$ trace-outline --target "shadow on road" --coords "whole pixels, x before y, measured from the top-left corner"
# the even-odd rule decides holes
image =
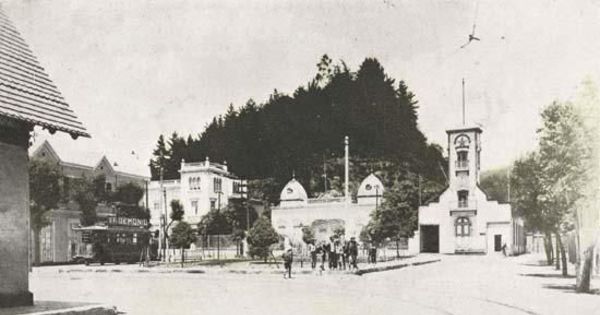
[[[560,290],[564,293],[579,293],[574,289],[576,289],[575,285],[556,285],[549,284],[542,286],[547,289]],[[583,294],[598,295],[600,295],[600,290],[598,289],[594,289],[589,292],[585,293],[581,293]]]
[[[528,266],[538,267],[541,266],[549,266],[546,260],[539,260],[536,262],[521,263],[521,265]]]
[[[560,274],[552,274],[534,273],[530,273],[526,274],[520,274],[520,276],[536,277],[543,278],[555,278],[566,279],[575,278],[575,276],[571,275],[563,276]]]

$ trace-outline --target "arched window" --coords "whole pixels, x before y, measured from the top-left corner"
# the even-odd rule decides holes
[[[455,233],[457,237],[465,237],[470,236],[471,224],[471,223],[468,217],[460,217],[456,219],[455,226]]]

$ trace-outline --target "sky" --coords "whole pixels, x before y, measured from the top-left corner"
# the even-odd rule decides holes
[[[69,136],[36,129],[33,149],[47,138],[64,160],[93,165],[104,155],[123,170],[149,176],[148,162],[160,134],[198,135],[213,117],[224,113],[230,104],[240,108],[250,97],[261,104],[275,90],[289,94],[314,77],[320,57],[327,53],[334,61],[344,60],[354,71],[366,57],[375,57],[381,62],[390,77],[405,81],[418,100],[419,127],[430,141],[446,147],[446,129],[460,125],[462,109],[461,79],[465,79],[466,121],[483,126],[482,165],[483,170],[506,166],[535,147],[540,111],[554,100],[568,100],[574,97],[583,80],[589,78],[597,82],[600,75],[600,1],[585,0],[493,1],[416,0],[356,1],[223,1],[167,0],[132,1],[112,0],[95,1],[73,0],[1,0],[4,9],[93,138],[72,140]],[[474,25],[478,39],[463,48]]]

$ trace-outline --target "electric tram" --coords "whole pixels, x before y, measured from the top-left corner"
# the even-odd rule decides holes
[[[147,219],[141,219],[118,217],[109,217],[108,225],[98,225],[74,228],[74,230],[82,232],[82,241],[85,246],[85,253],[82,258],[86,265],[93,263],[99,263],[102,265],[105,263],[131,263],[154,258],[151,248],[151,232],[146,228],[147,224]]]

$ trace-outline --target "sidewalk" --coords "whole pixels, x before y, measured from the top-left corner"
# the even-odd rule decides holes
[[[283,272],[283,264],[273,262],[266,264],[255,262],[245,261],[227,264],[223,266],[216,265],[212,266],[190,266],[182,268],[158,266],[150,267],[142,267],[138,265],[120,265],[86,266],[81,265],[73,266],[62,266],[55,268],[38,269],[37,272],[82,273],[152,273],[167,274],[171,273],[212,274],[279,274]],[[365,263],[359,264],[359,270],[355,271],[345,270],[330,270],[326,269],[322,274],[347,274],[362,275],[368,273],[384,271],[437,262],[441,261],[441,256],[437,255],[420,255],[412,257],[378,263],[374,265]],[[295,262],[292,268],[292,273],[297,275],[318,273],[318,270],[313,271],[310,267],[310,262]]]
[[[58,315],[62,314],[69,315],[116,315],[118,313],[115,307],[105,305],[84,303],[68,302],[44,301],[35,301],[33,306],[26,306],[6,308],[0,308],[0,315],[14,315],[18,314],[39,315]]]

